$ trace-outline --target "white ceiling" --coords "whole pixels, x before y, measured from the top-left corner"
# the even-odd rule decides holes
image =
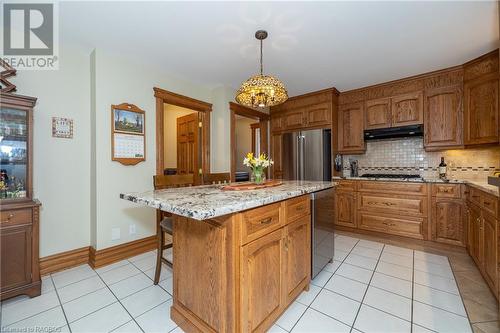
[[[106,49],[121,56],[126,55],[140,65],[151,66],[202,84],[238,87],[241,82],[258,71],[258,42],[254,37],[254,31],[262,28],[268,30],[270,36],[264,43],[264,72],[275,75],[285,82],[291,96],[333,86],[343,91],[460,64],[498,47],[498,14],[496,1],[446,2],[371,2],[101,2],[60,2],[60,34],[62,43],[77,43],[89,49],[96,47]]]

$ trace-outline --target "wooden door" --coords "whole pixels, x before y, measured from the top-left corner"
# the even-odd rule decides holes
[[[484,259],[483,264],[483,270],[485,279],[492,289],[493,290],[497,290],[497,240],[496,236],[497,232],[496,230],[497,220],[489,215],[483,212],[482,227],[481,232],[483,240],[483,255]]]
[[[306,126],[307,119],[302,109],[298,109],[300,110],[290,110],[283,114],[284,124],[285,129],[289,130],[292,129],[297,129],[302,128]]]
[[[423,95],[420,91],[415,93],[412,93],[394,97],[391,100],[392,123],[392,127],[406,126],[409,125],[423,124]]]
[[[0,229],[0,241],[1,251],[0,255],[1,267],[1,280],[0,282],[1,290],[6,290],[31,283],[32,267],[32,230],[31,225],[26,225],[24,226],[4,228]]]
[[[425,147],[450,147],[463,145],[463,133],[462,90],[460,86],[441,88],[426,91],[424,105],[424,143]]]
[[[361,153],[365,151],[364,135],[363,131],[364,127],[364,107],[363,103],[352,103],[354,104],[343,105],[339,107],[338,114],[338,135],[339,153]]]
[[[466,145],[470,145],[490,143],[497,143],[499,140],[498,117],[499,119],[498,102],[498,74],[492,74],[469,81],[464,84],[464,140]]]
[[[271,143],[272,147],[271,158],[273,159],[274,163],[273,168],[272,166],[273,177],[274,179],[278,179],[282,178],[282,135],[280,134],[276,134],[272,135],[272,141]]]
[[[311,216],[307,215],[292,223],[286,227],[285,250],[285,264],[286,266],[283,283],[285,295],[285,305],[294,300],[303,290],[306,284],[309,282],[311,274]]]
[[[391,115],[391,102],[389,98],[384,98],[382,99],[370,100],[366,102],[365,111],[365,129],[370,129],[387,128],[391,127],[392,116]]]
[[[310,127],[326,126],[331,125],[332,113],[331,102],[324,102],[307,107],[305,112],[306,114],[307,126]]]
[[[198,140],[199,136],[198,115],[196,112],[191,114],[177,118],[177,174],[193,174],[197,177],[199,168],[198,159]]]
[[[282,286],[284,270],[283,254],[284,252],[284,228],[281,228],[242,247],[241,260],[241,302],[242,332],[250,332],[263,331],[263,328],[268,328],[274,322],[281,312],[283,308]]]
[[[355,210],[355,193],[351,192],[340,191],[336,191],[335,196],[335,207],[334,218],[335,224],[354,228],[356,227]]]
[[[462,200],[458,199],[433,199],[432,204],[433,223],[432,228],[432,239],[438,242],[463,246],[465,245],[464,238],[464,230],[465,208]]]
[[[470,205],[469,208],[468,222],[469,232],[468,231],[469,252],[471,256],[479,267],[483,266],[482,265],[482,258],[481,254],[482,244],[481,233],[480,231],[482,222],[480,209],[476,206]]]

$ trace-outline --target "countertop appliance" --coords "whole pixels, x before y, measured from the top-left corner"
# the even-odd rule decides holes
[[[323,129],[300,131],[283,134],[283,179],[290,180],[304,180],[331,181],[332,162],[331,149],[331,130]],[[313,279],[334,257],[333,209],[334,205],[333,198],[333,190],[325,190],[311,194],[312,212],[312,230],[311,234],[312,258],[312,266],[311,270]]]
[[[369,140],[386,139],[408,137],[423,137],[423,125],[408,125],[410,126],[397,127],[367,130],[364,131],[364,137],[365,141]]]

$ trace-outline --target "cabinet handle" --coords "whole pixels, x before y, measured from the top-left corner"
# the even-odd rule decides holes
[[[272,221],[272,217],[269,217],[269,218],[261,220],[260,223],[261,224],[270,224]]]
[[[284,240],[284,245],[285,251],[288,251],[288,235]]]
[[[394,226],[397,224],[393,223],[387,222],[382,222],[382,224],[389,226]]]
[[[14,216],[13,212],[12,214],[11,212],[3,222],[2,220],[2,223],[6,223],[10,221]]]
[[[295,210],[299,212],[305,209],[305,207],[301,205],[297,206],[296,206]]]
[[[488,206],[492,203],[488,202],[485,202],[487,201],[483,202],[483,204]]]
[[[450,192],[450,190],[446,188],[440,188],[440,192],[442,192],[446,193]]]

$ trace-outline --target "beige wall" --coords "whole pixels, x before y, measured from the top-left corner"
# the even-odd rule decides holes
[[[256,122],[256,120],[239,116],[237,116],[235,120],[235,124],[236,158],[236,171],[248,171],[248,167],[244,166],[242,162],[247,153],[252,151],[252,141],[251,130],[250,125]]]
[[[190,114],[196,111],[173,105],[169,104],[164,104],[164,168],[177,168],[177,122],[176,124],[177,118]]]

